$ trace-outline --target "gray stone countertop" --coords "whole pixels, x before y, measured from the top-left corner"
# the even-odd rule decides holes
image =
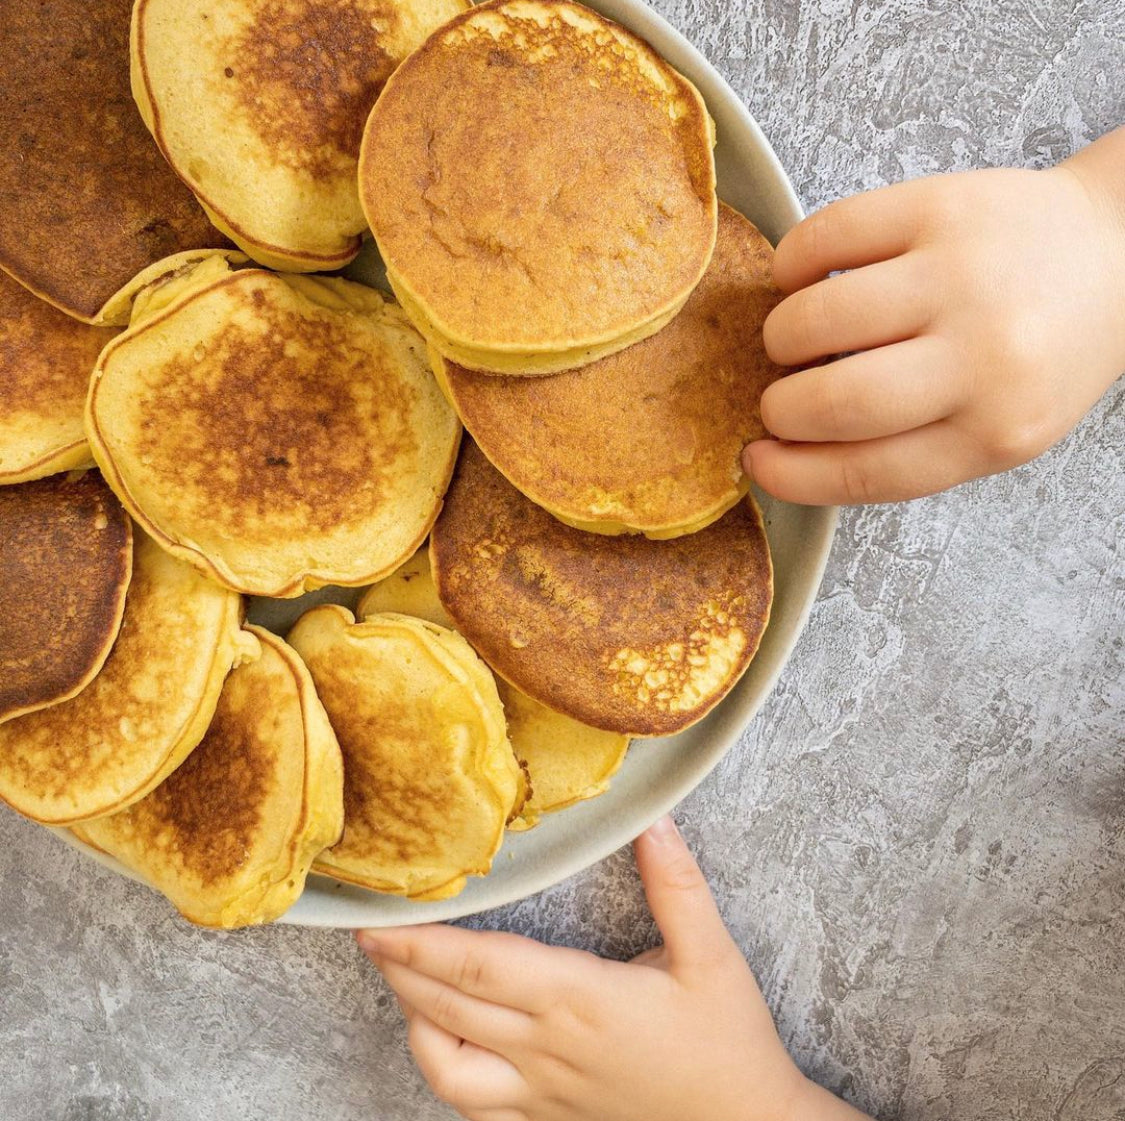
[[[783,1037],[808,1072],[885,1121],[1120,1121],[1125,1115],[1125,389],[1121,382],[1071,437],[1033,465],[916,504],[846,511],[817,606],[775,693],[734,751],[676,813],[775,1012]],[[435,1121],[453,1114],[430,1097],[410,1060],[396,1004],[347,934],[278,926],[230,934],[200,932],[179,921],[158,897],[101,869],[9,811],[0,812],[0,1121]],[[1112,0],[665,0],[656,4],[725,74],[762,124],[809,210],[843,195],[917,174],[995,165],[1044,166],[1125,120],[1125,4]],[[472,921],[622,958],[655,939],[629,853],[624,852],[543,894]]]

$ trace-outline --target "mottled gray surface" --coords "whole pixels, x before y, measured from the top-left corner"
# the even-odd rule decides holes
[[[1125,520],[1125,386],[1119,386],[1072,438],[1033,466],[922,503],[846,513],[818,606],[778,689],[742,743],[677,814],[765,988],[785,1038],[807,1070],[887,1121],[1121,1121],[1125,1116]],[[431,1121],[451,1114],[430,1099],[410,1062],[394,1002],[345,935],[279,927],[224,936],[188,929],[148,892],[104,872],[13,814],[0,811],[0,1121],[164,1121],[288,1119]],[[919,173],[997,164],[1045,165],[1125,119],[1125,7],[1117,0],[1070,4],[1060,0],[667,0],[659,5],[727,75],[758,117],[810,209],[841,195]],[[481,922],[625,957],[654,938],[629,856],[623,853],[550,892],[485,917]]]

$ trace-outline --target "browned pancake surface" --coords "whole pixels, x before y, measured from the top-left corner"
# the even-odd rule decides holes
[[[4,0],[0,38],[0,191],[5,217],[0,226],[0,265],[31,289],[80,318],[92,319],[109,297],[145,267],[163,257],[186,249],[229,244],[213,228],[191,194],[166,164],[140,118],[130,93],[128,45],[131,0]]]
[[[763,390],[786,370],[769,360],[762,341],[762,323],[781,297],[772,281],[773,247],[745,217],[721,204],[716,247],[709,268],[680,313],[656,336],[575,371],[537,378],[495,377],[446,362],[445,373],[453,402],[467,429],[487,456],[523,493],[566,519],[589,523],[623,523],[632,529],[651,530],[688,525],[733,504],[740,495],[740,448],[765,434],[758,408]]]
[[[49,427],[59,435],[50,450],[34,441],[38,451],[61,451],[69,437],[70,444],[84,442],[82,416],[91,372],[102,348],[117,332],[113,329],[95,328],[76,322],[25,289],[0,270],[0,482],[5,481],[5,476],[35,466],[28,458],[27,428]]]
[[[270,664],[247,673],[233,673],[223,690],[212,722],[202,741],[173,774],[131,810],[133,829],[159,836],[164,862],[190,874],[204,890],[216,882],[234,878],[258,846],[264,814],[279,780],[279,737],[302,724],[300,701],[280,659],[268,648],[263,656]],[[276,674],[279,684],[274,689],[266,686]]]
[[[495,670],[529,696],[590,726],[642,736],[671,734],[703,716],[735,683],[756,651],[772,602],[772,573],[766,536],[756,506],[747,498],[702,532],[667,541],[595,535],[567,527],[520,494],[491,466],[475,445],[466,441],[442,513],[431,534],[431,558],[439,596],[458,628]]]
[[[240,114],[269,145],[278,161],[317,178],[339,174],[340,157],[356,160],[367,115],[397,63],[386,51],[384,43],[402,19],[398,4],[390,2],[372,8],[359,8],[347,0],[267,0],[254,4],[252,18],[231,41],[231,65],[223,72],[239,95]]]
[[[74,478],[61,476],[0,488],[0,612],[0,719],[55,703],[75,694],[93,677],[106,658],[120,626],[131,569],[132,535],[130,520],[96,471]]]
[[[602,17],[581,9],[592,30],[575,28],[560,9],[576,6],[541,4],[530,15],[517,4],[500,0],[473,8],[432,35],[392,76],[368,121],[360,161],[360,200],[388,266],[405,283],[441,333],[479,345],[528,346],[614,338],[657,316],[690,290],[711,252],[714,236],[714,180],[705,110],[688,83],[665,67],[672,93],[662,92],[627,60]],[[679,97],[675,120],[667,104]]]

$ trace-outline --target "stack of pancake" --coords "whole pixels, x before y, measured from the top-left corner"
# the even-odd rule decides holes
[[[505,834],[606,790],[633,739],[674,734],[704,717],[736,683],[754,655],[769,616],[773,576],[763,522],[738,462],[742,445],[763,434],[757,402],[780,370],[765,357],[760,326],[775,302],[770,246],[749,221],[716,199],[712,124],[698,91],[636,36],[569,0],[135,0],[51,0],[13,0],[0,56],[0,564],[0,798],[35,821],[64,828],[138,872],[195,923],[230,927],[275,919],[298,897],[309,871],[417,900],[446,899],[489,870]],[[394,295],[325,271],[351,262],[369,227]],[[262,605],[327,587],[333,602],[295,611],[287,639],[245,621],[267,614]],[[88,114],[64,112],[79,89]]]

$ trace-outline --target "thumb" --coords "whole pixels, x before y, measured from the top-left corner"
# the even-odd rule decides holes
[[[670,816],[664,816],[634,841],[635,857],[650,909],[663,939],[673,966],[711,961],[734,948],[704,876]]]

